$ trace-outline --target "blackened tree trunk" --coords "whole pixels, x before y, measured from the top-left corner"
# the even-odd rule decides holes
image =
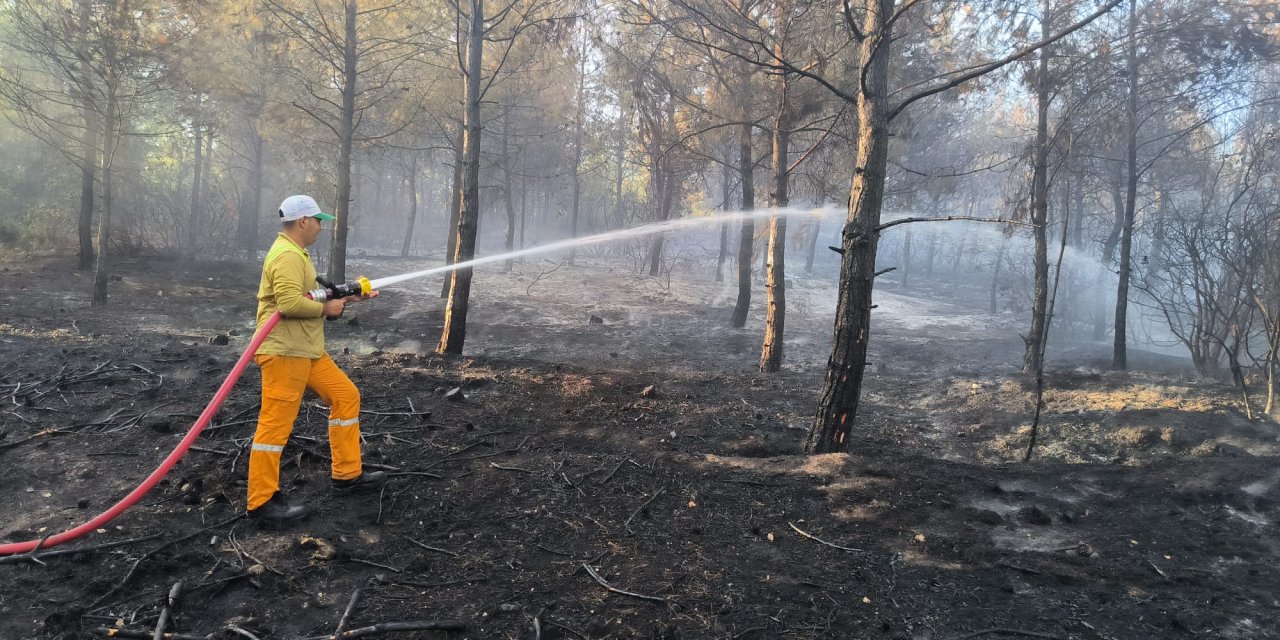
[[[785,318],[785,273],[786,217],[782,215],[773,215],[770,220],[766,285],[767,297],[765,331],[759,368],[763,372],[775,372],[780,369],[783,357]],[[789,161],[788,156],[790,127],[789,86],[790,80],[789,73],[776,74],[778,107],[773,129],[772,185],[770,206],[776,210],[787,206],[789,202]],[[785,40],[789,15],[789,2],[782,1],[777,4],[774,51],[777,59],[785,59]]]
[[[1239,358],[1243,340],[1239,324],[1233,324],[1231,328],[1231,338],[1230,345],[1223,341],[1223,346],[1227,356],[1229,370],[1233,381],[1241,391],[1247,420],[1254,420],[1251,400],[1244,371]]]
[[[1164,269],[1164,259],[1166,251],[1167,235],[1166,223],[1168,216],[1167,208],[1170,199],[1168,194],[1157,179],[1155,187],[1155,195],[1156,205],[1154,215],[1152,215],[1154,228],[1152,234],[1149,265],[1146,271],[1145,277],[1149,283]]]
[[[658,188],[658,204],[657,221],[665,221],[669,219],[675,194],[678,189],[678,181],[669,159],[665,155],[659,158],[657,165],[659,169],[657,178]],[[655,233],[652,238],[648,260],[649,264],[649,275],[654,278],[659,274],[665,237],[664,233]]]
[[[580,170],[583,147],[584,129],[584,122],[586,114],[585,101],[585,92],[587,49],[586,32],[581,35],[581,48],[579,52],[578,82],[576,90],[576,99],[575,128],[573,150],[572,183],[571,228],[571,237],[576,239],[579,234],[580,202],[581,196],[581,181]],[[570,266],[574,265],[576,254],[576,247],[571,247],[568,256],[567,261]]]
[[[1034,274],[1033,305],[1030,331],[1025,339],[1023,373],[1035,373],[1040,371],[1046,327],[1046,316],[1048,301],[1047,219],[1048,199],[1048,117],[1050,104],[1049,61],[1052,47],[1046,47],[1039,52],[1036,77],[1037,122],[1033,153],[1033,167],[1031,217],[1034,246],[1033,270]],[[1042,4],[1041,31],[1042,37],[1049,35],[1052,18],[1051,10],[1046,0]]]
[[[937,232],[931,232],[928,236],[928,241],[926,253],[926,258],[925,278],[930,281],[933,279],[935,262],[939,248],[939,240]]]
[[[745,326],[751,300],[751,278],[753,245],[755,230],[754,218],[744,217],[741,224],[738,253],[737,252],[738,290],[737,299],[730,323],[733,328],[741,328]],[[740,129],[739,152],[739,169],[742,185],[742,199],[741,210],[749,214],[754,208],[754,162],[751,137],[752,125],[745,122]]]
[[[624,108],[622,117],[620,118],[616,143],[615,154],[614,199],[614,215],[617,227],[622,228],[627,226],[623,206],[622,190],[623,186],[627,144],[627,128],[630,124],[633,117],[630,111]]]
[[[809,240],[805,268],[806,274],[812,274],[818,241],[822,228],[822,218],[819,216],[814,218],[812,225],[812,230],[808,239]],[[824,192],[825,194],[825,186],[820,184],[818,189],[817,206],[821,209],[825,203]]]
[[[202,151],[204,138],[201,126],[198,122],[193,121],[194,139],[194,169],[192,179],[189,218],[186,228],[188,235],[184,244],[187,255],[195,255],[201,237],[200,230],[201,224],[200,216],[201,188],[204,175],[204,159]]]
[[[445,264],[450,265],[454,263],[457,249],[457,234],[462,204],[463,158],[463,131],[461,126],[454,140],[454,158],[449,215],[449,221],[446,231],[446,243]],[[442,286],[440,298],[448,298],[453,279],[452,272],[446,274]]]
[[[521,187],[520,202],[519,225],[519,249],[523,250],[525,247],[525,232],[528,208],[528,198],[529,188],[528,181],[527,156],[522,153],[520,157],[521,173]]]
[[[912,233],[909,229],[905,229],[903,236],[902,253],[901,262],[899,266],[899,288],[905,289],[909,284],[909,280],[911,272],[911,263]]]
[[[419,201],[417,182],[417,152],[411,152],[408,173],[408,191],[410,208],[407,223],[407,227],[400,254],[403,259],[409,256],[416,223]]]
[[[93,71],[90,66],[87,40],[93,7],[91,0],[81,0],[77,3],[80,28],[80,45],[79,84],[78,91],[84,128],[81,138],[81,152],[79,162],[81,173],[81,191],[78,222],[78,238],[79,242],[78,265],[81,270],[88,270],[94,266],[93,227],[93,216],[95,200],[96,169],[99,160],[98,143],[98,133],[101,123],[97,120],[96,111],[89,88]]]
[[[516,216],[513,199],[513,173],[511,169],[512,158],[509,147],[510,127],[510,109],[502,115],[501,167],[503,174],[503,194],[506,213],[507,227],[505,237],[505,252],[513,253],[516,233]],[[504,261],[504,272],[510,273],[513,267],[514,259],[509,257]]]
[[[213,148],[215,137],[215,128],[211,125],[207,125],[205,133],[205,159],[200,189],[203,198],[207,199],[212,188],[214,163]],[[204,214],[208,215],[207,210]]]
[[[81,191],[78,221],[79,257],[79,269],[88,270],[94,266],[94,254],[92,228],[94,207],[97,158],[97,146],[98,128],[102,125],[95,121],[91,107],[85,107],[83,115],[85,128],[81,141]]]
[[[1256,301],[1263,313],[1267,343],[1267,351],[1264,358],[1264,372],[1267,388],[1264,412],[1274,422],[1280,422],[1280,404],[1277,400],[1277,387],[1280,387],[1280,380],[1278,375],[1280,368],[1280,318],[1268,314],[1264,304],[1259,297]]]
[[[328,273],[329,279],[334,282],[344,282],[348,232],[350,223],[351,181],[351,160],[354,137],[355,98],[358,68],[356,19],[358,14],[357,0],[346,0],[345,5],[343,62],[343,82],[341,100],[341,117],[339,127],[339,156],[337,170],[337,186],[335,218]]]
[[[676,129],[675,100],[668,100],[664,109],[653,114],[650,122],[652,131],[649,142],[651,163],[655,170],[654,180],[655,184],[656,221],[661,222],[669,219],[676,194],[680,191],[680,180],[674,167],[670,150],[665,141],[668,132]],[[652,237],[648,259],[650,276],[655,277],[659,274],[665,238],[665,233],[654,233]]]
[[[105,110],[102,125],[102,136],[100,172],[102,183],[102,209],[98,218],[97,245],[91,306],[104,306],[108,303],[109,254],[113,205],[113,160],[119,143],[120,127],[116,121],[118,117],[118,74],[115,46],[109,40],[104,47]],[[117,20],[115,1],[108,1],[111,20]]]
[[[990,314],[995,314],[998,309],[998,292],[1001,272],[1006,253],[1009,240],[1007,236],[1002,236],[1001,242],[998,251],[994,264],[992,279],[990,287],[989,310]]]
[[[845,449],[856,416],[866,362],[877,247],[886,173],[889,131],[888,79],[891,38],[889,20],[893,12],[894,0],[870,0],[866,6],[860,56],[865,71],[855,94],[859,133],[857,143],[847,221],[842,231],[842,259],[832,354],[829,359],[818,410],[803,448],[809,453],[837,452]]]
[[[480,89],[481,81],[484,19],[484,0],[471,0],[468,33],[468,63],[466,77],[466,100],[462,142],[463,146],[462,200],[457,233],[457,247],[454,264],[470,261],[474,256],[479,213],[479,157],[481,137]],[[437,352],[443,354],[461,355],[464,346],[472,270],[471,266],[453,270],[449,299],[446,307],[443,331]]]
[[[1127,301],[1130,277],[1132,239],[1135,217],[1136,195],[1138,178],[1137,157],[1137,104],[1138,74],[1136,32],[1136,0],[1130,0],[1128,23],[1129,46],[1127,55],[1128,81],[1127,120],[1126,124],[1127,154],[1126,199],[1120,241],[1120,249],[1114,333],[1113,359],[1112,368],[1118,370],[1127,370]]]
[[[720,232],[715,281],[721,283],[724,279],[724,266],[729,256],[729,225],[726,221],[720,224]],[[722,201],[721,209],[728,212],[731,208],[730,197],[731,181],[729,159],[727,158],[722,170],[722,187],[721,191]]]

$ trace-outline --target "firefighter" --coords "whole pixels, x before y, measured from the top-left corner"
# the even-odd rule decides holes
[[[385,472],[362,470],[359,423],[360,395],[358,389],[324,350],[324,319],[341,317],[347,303],[377,297],[376,289],[364,295],[316,301],[307,297],[307,292],[318,288],[317,273],[307,251],[322,231],[322,222],[335,219],[322,211],[313,198],[298,194],[285,199],[277,210],[283,227],[264,260],[259,290],[256,320],[259,328],[277,310],[283,317],[258,350],[254,360],[261,369],[262,388],[260,416],[249,455],[247,508],[249,517],[273,523],[299,519],[310,511],[305,505],[290,503],[279,490],[279,470],[282,454],[298,414],[305,390],[309,389],[330,407],[328,432],[332,461],[331,480],[334,493],[345,494],[377,489],[387,481]]]

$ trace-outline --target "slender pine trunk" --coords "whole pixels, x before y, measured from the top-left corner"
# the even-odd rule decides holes
[[[770,220],[766,286],[767,293],[765,331],[759,367],[761,372],[775,372],[781,369],[784,347],[786,306],[785,283],[786,216],[773,215]],[[778,107],[773,129],[772,177],[773,181],[770,206],[776,210],[787,206],[789,202],[789,138],[791,124],[789,98],[790,78],[788,73],[778,73],[776,77]],[[790,3],[784,0],[776,3],[774,56],[778,59],[786,59],[785,47],[790,8]]]
[[[408,192],[410,208],[407,223],[407,227],[400,254],[403,259],[409,256],[416,223],[419,201],[417,182],[417,166],[418,158],[416,152],[411,152],[408,173]]]
[[[450,265],[454,263],[457,249],[457,231],[461,214],[462,198],[463,164],[463,141],[464,135],[461,126],[454,141],[454,160],[448,225],[446,229],[446,243],[445,264]],[[446,274],[442,284],[440,298],[447,298],[453,281],[453,276],[451,272]]]
[[[1127,164],[1125,209],[1120,241],[1120,255],[1115,320],[1112,369],[1127,370],[1127,314],[1128,292],[1130,282],[1132,239],[1134,228],[1138,177],[1137,158],[1137,107],[1138,73],[1136,33],[1136,0],[1130,0],[1128,24],[1129,44],[1127,56],[1128,78],[1128,95],[1126,115]]]
[[[860,59],[866,68],[855,97],[859,131],[855,157],[848,218],[842,232],[842,264],[833,345],[817,412],[803,448],[808,453],[840,452],[846,449],[856,417],[866,363],[880,218],[883,203],[889,138],[889,64],[891,41],[889,21],[894,9],[894,0],[871,0],[866,4],[863,33],[869,34],[860,45]]]
[[[738,293],[735,307],[730,320],[731,328],[741,328],[745,326],[751,300],[751,278],[753,245],[755,230],[754,218],[746,217],[741,223],[737,260],[738,272]],[[754,209],[754,186],[753,157],[751,134],[751,124],[742,124],[739,141],[739,169],[742,186],[742,199],[741,210],[748,213]]]
[[[1050,103],[1049,60],[1052,47],[1046,47],[1040,51],[1037,64],[1036,83],[1037,122],[1033,156],[1033,171],[1031,217],[1034,246],[1033,270],[1034,274],[1033,304],[1030,330],[1025,339],[1023,372],[1033,374],[1041,370],[1048,300],[1048,261],[1047,257],[1048,235],[1048,153],[1049,149],[1048,122]],[[1048,6],[1042,6],[1041,37],[1048,36],[1053,14]]]
[[[511,169],[512,158],[509,147],[510,127],[510,114],[509,110],[502,115],[501,169],[503,173],[503,192],[507,226],[505,236],[505,252],[513,253],[516,233],[516,216],[513,199],[513,173]],[[513,268],[514,258],[506,258],[503,270],[506,274],[511,272]]]
[[[468,65],[466,79],[466,99],[463,144],[463,161],[462,202],[457,233],[457,248],[454,264],[470,261],[474,256],[479,216],[479,155],[481,139],[481,118],[480,90],[482,65],[484,0],[471,0],[468,33]],[[465,340],[467,315],[469,310],[469,297],[473,268],[454,269],[441,339],[436,351],[442,354],[461,355]]]
[[[335,218],[328,273],[329,279],[334,282],[345,282],[345,268],[349,227],[351,223],[351,213],[350,208],[352,185],[351,177],[352,151],[354,140],[354,123],[355,99],[358,67],[356,19],[358,11],[357,0],[346,0],[344,21],[343,82],[341,101],[341,116],[339,126],[339,154],[337,170],[337,188]]]

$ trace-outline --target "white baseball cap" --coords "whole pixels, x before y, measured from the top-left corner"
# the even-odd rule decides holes
[[[281,203],[278,213],[282,221],[293,221],[306,217],[310,217],[325,221],[334,220],[334,216],[322,212],[315,200],[309,196],[303,195],[294,195],[287,198]]]

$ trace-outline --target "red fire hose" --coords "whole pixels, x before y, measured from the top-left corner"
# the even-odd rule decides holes
[[[162,479],[183,456],[194,443],[219,409],[261,344],[282,317],[277,312],[270,316],[257,332],[213,397],[211,401],[182,440],[157,468],[135,489],[114,505],[91,520],[72,529],[40,539],[14,543],[0,544],[0,555],[26,553],[48,548],[76,539],[100,528],[118,516],[138,501]]]

